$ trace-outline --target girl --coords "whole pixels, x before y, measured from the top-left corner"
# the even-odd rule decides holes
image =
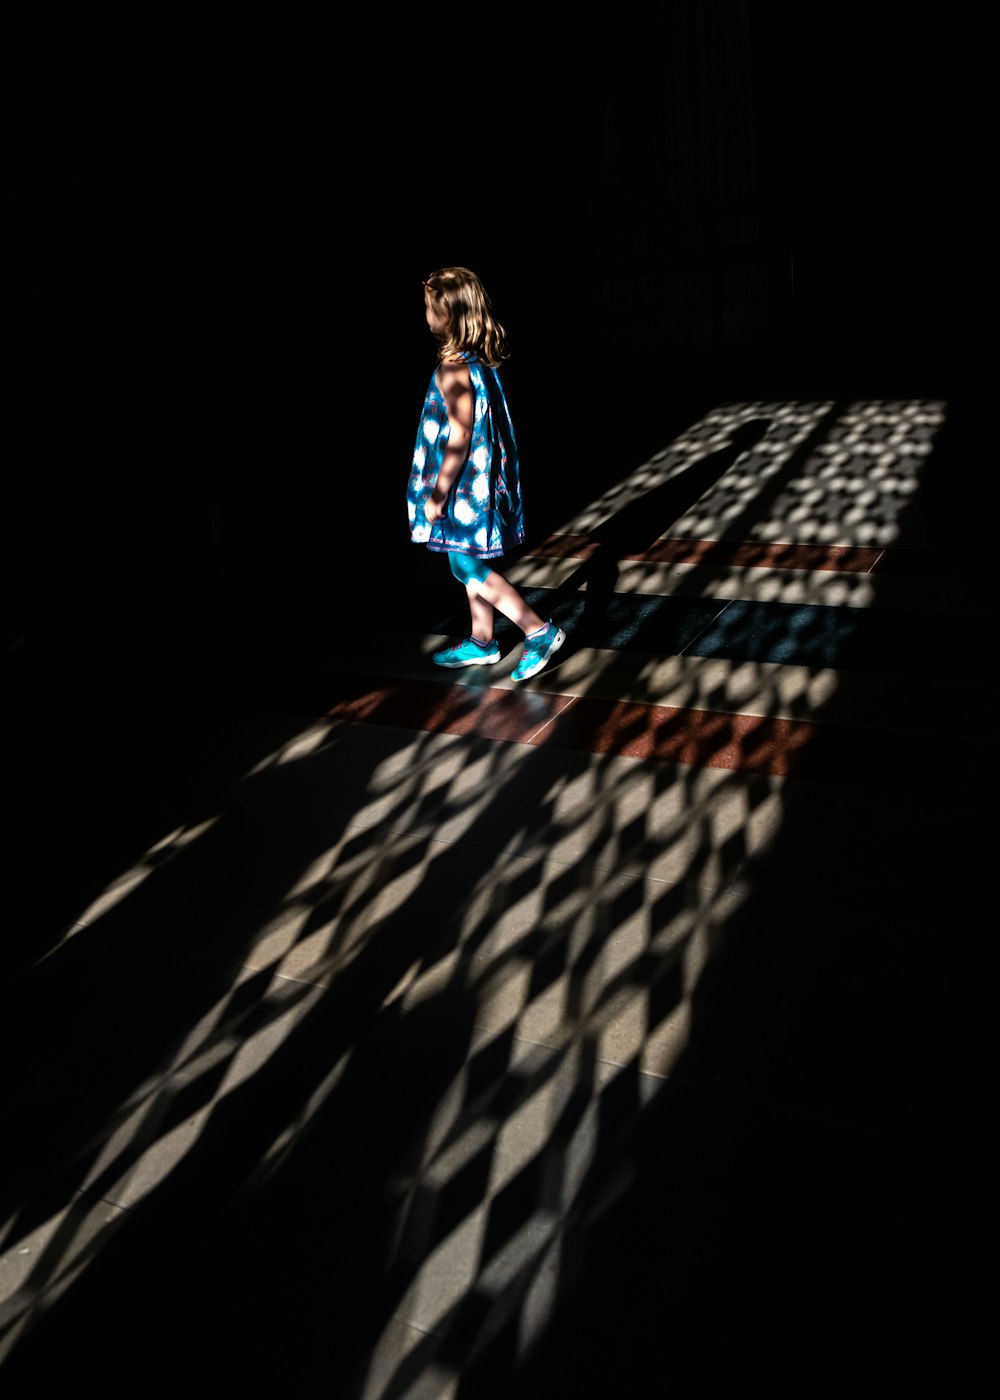
[[[507,550],[523,542],[524,532],[517,446],[497,367],[508,356],[506,331],[493,314],[487,294],[476,275],[465,267],[447,267],[432,273],[424,283],[425,322],[438,341],[438,365],[430,381],[420,419],[407,492],[407,502],[411,539],[447,556],[453,573],[466,590],[471,616],[471,634],[462,643],[432,655],[436,665],[452,668],[496,663],[502,658],[493,634],[495,608],[525,633],[524,649],[510,679],[521,682],[536,674],[566,639],[561,628],[537,615],[494,566]]]

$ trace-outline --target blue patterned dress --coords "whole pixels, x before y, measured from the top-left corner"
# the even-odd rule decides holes
[[[507,403],[497,370],[472,355],[466,355],[476,403],[468,455],[448,494],[444,518],[431,524],[425,516],[425,506],[435,486],[449,436],[449,421],[445,401],[437,382],[437,371],[432,376],[420,417],[407,490],[407,505],[411,540],[437,552],[456,552],[494,560],[524,541],[524,530],[517,447]]]

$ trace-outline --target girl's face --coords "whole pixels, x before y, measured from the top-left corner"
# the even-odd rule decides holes
[[[425,287],[424,295],[425,307],[425,319],[430,330],[436,334],[443,334],[447,328],[447,319],[443,312],[435,306],[430,290]]]

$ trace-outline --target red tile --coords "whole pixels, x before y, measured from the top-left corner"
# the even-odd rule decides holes
[[[545,741],[561,747],[647,759],[778,775],[791,775],[801,763],[801,755],[816,732],[816,725],[801,722],[581,697],[556,720]]]
[[[555,534],[545,539],[528,553],[528,557],[537,558],[586,558],[591,556],[600,546],[586,534]]]
[[[661,564],[692,564],[707,563],[717,567],[743,567],[869,573],[879,564],[880,571],[887,569],[884,551],[872,548],[779,543],[699,540],[666,538],[655,541],[647,550],[623,555],[622,559]],[[599,537],[567,534],[550,536],[531,552],[529,557],[562,558],[589,558],[602,547]]]
[[[923,752],[915,762],[915,735],[819,723],[528,691],[404,680],[389,684],[373,683],[373,678],[355,677],[345,685],[340,677],[329,682],[342,693],[335,703],[320,711],[330,718],[589,753],[596,753],[900,792],[909,791],[960,797],[975,757],[976,741],[951,741],[947,754]]]
[[[371,688],[360,694],[341,699],[325,712],[328,718],[371,723],[512,742],[529,743],[536,732],[572,702],[571,697],[535,692],[516,692],[484,686],[447,685],[403,679],[395,683]]]

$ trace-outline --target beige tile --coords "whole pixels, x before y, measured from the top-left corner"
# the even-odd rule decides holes
[[[491,1115],[490,1104],[467,1102],[458,1118],[448,1109],[450,1126],[441,1147],[439,1134],[432,1133],[412,1184],[413,1200],[421,1203],[424,1217],[408,1219],[402,1233],[401,1257],[410,1260],[412,1273],[395,1317],[422,1331],[448,1336],[465,1303],[476,1298],[476,1334],[462,1341],[467,1355],[481,1349],[500,1328],[515,1321],[523,1341],[543,1329],[554,1294],[562,1235],[581,1188],[593,1166],[600,1137],[601,1096],[621,1070],[571,1048],[555,1052],[518,1041],[511,1043],[510,1062],[495,1084],[494,1104],[505,1103],[502,1117]],[[488,1169],[483,1195],[443,1232],[437,1211],[470,1158],[486,1156]],[[640,1075],[638,1107],[650,1101],[660,1082]],[[511,1218],[504,1206],[512,1191],[523,1200]],[[519,1192],[521,1179],[535,1183],[529,1191]],[[498,1212],[505,1224],[496,1229]]]
[[[615,585],[616,592],[647,595],[710,598],[816,606],[913,610],[947,611],[963,601],[964,593],[956,583],[936,577],[903,577],[834,570],[799,570],[776,567],[715,567],[704,564],[660,565],[628,562],[621,565]]]
[[[489,934],[476,945],[468,970],[479,1032],[490,1038],[506,1030],[522,1040],[558,1049],[575,1048],[622,1067],[636,1061],[645,1073],[668,1075],[687,1045],[689,1001],[719,930],[738,905],[738,898],[728,891],[710,897],[695,886],[672,888],[654,880],[614,878],[602,886],[594,879],[573,898],[547,907],[542,887],[494,918]]]
[[[581,557],[557,558],[533,557],[529,554],[519,558],[507,573],[508,580],[521,590],[532,588],[545,588],[554,590],[562,587],[584,567],[585,562]]]
[[[787,569],[782,567],[715,565],[709,562],[664,564],[625,559],[619,562],[615,579],[615,593],[660,597],[694,597],[810,605],[911,610],[915,607],[936,612],[974,604],[960,578],[866,574],[854,571]],[[539,587],[558,589],[580,573],[579,591],[586,591],[586,562],[582,558],[562,559],[528,558],[521,559],[508,575],[518,588]]]
[[[443,1400],[458,1400],[461,1375],[449,1362],[449,1349],[443,1346],[440,1338],[393,1318],[387,1322],[374,1350],[358,1395],[358,1400]]]
[[[308,880],[267,920],[242,940],[237,955],[244,965],[319,986],[328,986],[367,949],[371,941],[400,926],[444,928],[472,891],[495,886],[495,863],[508,859],[495,849],[471,840],[446,841],[432,835],[377,833],[369,827],[346,831],[341,846],[311,872]],[[436,960],[422,970],[420,986],[425,992],[430,978],[435,986],[448,983],[450,962],[436,954]],[[232,937],[226,930],[209,933],[205,942],[219,953],[232,949]],[[392,1001],[403,989],[396,986],[386,998]],[[453,872],[457,866],[461,880],[457,885]]]
[[[91,1142],[96,1151],[82,1188],[124,1208],[132,1208],[156,1191],[198,1146],[221,1099],[244,1084],[277,1052],[323,993],[276,976],[251,1004],[238,1000],[239,1010],[233,1011],[231,998],[253,973],[245,967],[236,973],[231,991],[191,1029],[169,1060],[165,1060],[158,1071],[141,1082],[114,1116],[114,1122],[102,1143]],[[200,1082],[206,1086],[205,1101],[177,1122],[175,1109]],[[252,1018],[252,1030],[245,1023]]]
[[[34,1324],[43,1319],[54,1304],[75,1286],[86,1287],[86,1268],[99,1254],[101,1249],[128,1220],[127,1212],[108,1202],[75,1195],[39,1222],[22,1231],[16,1217],[0,1231],[0,1366]]]
[[[735,663],[726,660],[688,656],[662,657],[597,649],[582,649],[573,652],[551,673],[550,684],[564,694],[597,697],[619,702],[632,702],[677,708],[793,719],[830,718],[838,704],[840,681],[834,670],[749,662]]]
[[[415,1275],[396,1308],[396,1318],[424,1332],[447,1333],[455,1313],[477,1285],[482,1267],[482,1248],[487,1216],[487,1207],[479,1202],[421,1259]]]
[[[697,769],[604,755],[587,755],[541,750],[534,754],[517,779],[499,787],[478,828],[514,855],[543,850],[545,856],[572,866],[588,866],[620,874],[637,867],[647,876],[674,884],[691,880],[709,890],[729,882],[747,857],[769,841],[778,812],[779,781],[747,778],[727,770]]]

